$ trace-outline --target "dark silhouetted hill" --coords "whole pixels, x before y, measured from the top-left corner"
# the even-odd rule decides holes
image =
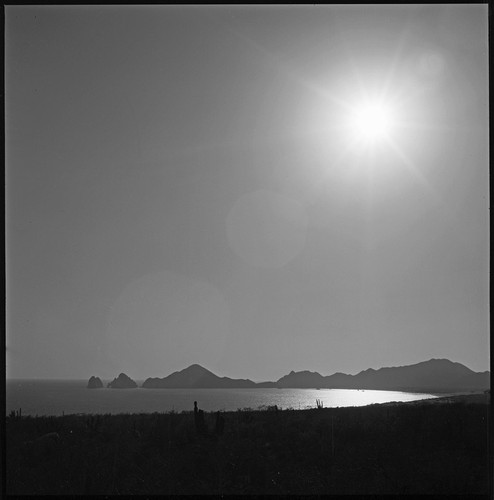
[[[291,371],[289,374],[281,378],[277,382],[277,386],[281,388],[317,388],[326,387],[325,382],[326,377],[324,377],[320,374],[316,372],[306,371],[294,372],[296,371]]]
[[[175,372],[163,378],[147,378],[143,384],[143,388],[306,388],[363,389],[386,390],[401,390],[421,392],[453,392],[485,390],[490,388],[490,372],[474,372],[462,364],[443,359],[432,359],[412,365],[381,368],[377,370],[370,368],[355,375],[351,375],[338,372],[328,376],[324,376],[316,372],[306,371],[292,372],[275,382],[264,382],[256,383],[248,379],[234,379],[227,377],[220,377],[199,365],[194,364],[180,371]]]
[[[490,386],[490,372],[474,372],[463,365],[446,359],[431,359],[431,360],[407,366],[381,368],[377,370],[370,368],[355,375],[350,375],[338,373],[328,376],[323,376],[316,372],[303,371],[299,372],[293,372],[279,379],[277,383],[278,387],[287,388],[327,388],[350,389],[401,390],[440,392],[452,392],[476,390],[487,390]]]
[[[109,388],[117,389],[136,388],[137,386],[136,382],[134,381],[124,373],[120,373],[120,375],[111,382],[108,385]]]
[[[194,364],[180,371],[175,372],[164,378],[147,378],[142,385],[143,388],[253,388],[259,386],[254,382],[247,379],[233,379],[226,377],[220,377],[208,370],[197,364]]]

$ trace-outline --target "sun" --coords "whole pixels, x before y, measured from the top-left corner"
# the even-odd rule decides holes
[[[389,138],[392,131],[393,121],[390,107],[384,103],[376,101],[362,103],[354,108],[350,121],[351,134],[359,141],[372,145]]]

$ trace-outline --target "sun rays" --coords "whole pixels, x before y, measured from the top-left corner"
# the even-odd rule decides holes
[[[321,172],[321,183],[329,172],[337,168],[345,176],[355,178],[359,177],[372,185],[367,191],[372,196],[385,196],[385,189],[392,190],[398,187],[392,184],[398,174],[403,179],[407,178],[420,185],[437,202],[438,194],[428,179],[424,167],[417,161],[425,132],[440,133],[445,127],[433,122],[421,97],[421,89],[419,84],[410,83],[412,79],[397,69],[397,56],[390,61],[390,69],[383,68],[382,85],[377,84],[375,76],[366,86],[366,76],[364,70],[359,71],[357,63],[353,60],[351,65],[354,72],[353,81],[357,81],[357,85],[342,89],[341,95],[326,93],[331,96],[330,104],[338,103],[331,121],[331,127],[320,124],[322,129],[326,131],[328,142],[333,140],[332,134],[338,137],[338,146],[331,149],[339,153],[327,158],[327,172]],[[376,185],[381,185],[378,192]]]
[[[318,166],[301,164],[299,168],[307,170],[307,176],[318,176],[309,183],[313,186],[312,194],[306,193],[308,204],[314,204],[325,194],[328,183],[341,183],[342,189],[358,189],[362,187],[368,200],[367,209],[372,211],[375,199],[382,199],[407,185],[419,185],[435,202],[440,201],[438,193],[428,179],[426,168],[419,160],[424,133],[439,133],[443,127],[434,122],[428,107],[427,82],[422,85],[419,72],[414,70],[414,65],[404,56],[405,46],[410,34],[406,26],[396,40],[395,48],[388,52],[388,57],[382,55],[374,60],[367,59],[349,45],[344,33],[340,33],[338,41],[342,54],[336,61],[328,60],[328,72],[307,73],[293,63],[237,30],[235,34],[261,55],[271,65],[285,87],[300,89],[300,101],[290,101],[294,118],[293,126],[287,127],[287,122],[281,122],[279,128],[263,126],[262,133],[256,133],[256,146],[261,149],[275,145],[282,151],[298,147],[309,151],[308,162],[315,160]]]

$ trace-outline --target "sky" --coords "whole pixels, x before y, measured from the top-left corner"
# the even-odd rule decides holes
[[[5,6],[6,361],[8,378],[88,378],[93,375],[109,380],[123,372],[135,379],[162,377],[196,362],[221,376],[274,381],[293,370],[356,373],[364,369],[413,364],[433,358],[448,358],[477,371],[489,370],[488,15],[487,4],[443,5],[328,6]]]

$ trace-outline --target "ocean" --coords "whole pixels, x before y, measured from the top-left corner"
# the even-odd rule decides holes
[[[208,411],[233,411],[246,408],[256,409],[274,405],[282,409],[304,409],[316,407],[316,400],[320,400],[324,407],[336,407],[363,406],[376,403],[412,401],[436,397],[432,394],[412,393],[392,391],[328,389],[278,389],[274,388],[228,389],[87,389],[87,380],[6,380],[6,413],[21,409],[23,415],[47,415],[144,413],[193,410],[193,403],[197,400],[199,408]]]

